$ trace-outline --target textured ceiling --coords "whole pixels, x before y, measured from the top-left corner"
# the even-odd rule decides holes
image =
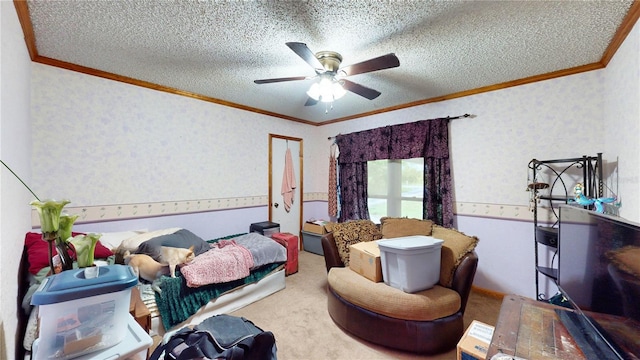
[[[464,92],[587,65],[602,66],[603,58],[629,12],[634,1],[316,1],[130,0],[126,1],[28,0],[27,4],[35,45],[31,52],[33,60],[161,89],[181,91],[206,100],[304,122],[327,123],[459,95]],[[400,60],[400,67],[347,77],[351,81],[382,92],[378,98],[370,100],[349,92],[328,110],[324,104],[304,106],[311,80],[255,85],[256,79],[315,75],[314,70],[286,46],[286,42],[305,42],[312,51],[331,50],[342,54],[344,66],[393,52]]]

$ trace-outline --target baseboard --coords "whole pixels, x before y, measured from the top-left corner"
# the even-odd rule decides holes
[[[478,287],[472,285],[472,291],[476,292],[480,294],[498,299],[500,299],[504,298],[507,294],[491,290]]]

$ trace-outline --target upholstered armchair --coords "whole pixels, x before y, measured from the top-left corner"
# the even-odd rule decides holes
[[[337,224],[333,232],[324,235],[321,239],[328,276],[328,312],[336,324],[346,331],[362,339],[384,346],[417,353],[432,354],[448,351],[455,347],[464,332],[463,316],[477,267],[478,257],[474,250],[478,240],[451,229],[435,226],[429,221],[410,219],[387,219],[382,220],[380,235],[386,238],[419,234],[433,236],[444,240],[441,252],[441,261],[440,282],[430,289],[411,294],[386,285],[382,282],[374,282],[349,269],[344,260],[349,259],[344,255],[345,243],[335,238],[342,235],[341,224]],[[350,230],[346,243],[357,242]],[[365,238],[369,237],[371,232],[370,228],[363,232]]]

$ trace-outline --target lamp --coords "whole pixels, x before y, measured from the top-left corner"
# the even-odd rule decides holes
[[[307,95],[314,100],[323,102],[330,103],[342,97],[346,92],[346,91],[339,82],[332,75],[328,74],[320,74],[320,80],[311,85],[310,89],[307,91]]]

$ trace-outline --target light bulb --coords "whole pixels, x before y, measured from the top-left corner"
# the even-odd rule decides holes
[[[313,99],[319,101],[327,103],[332,102],[342,97],[346,92],[339,82],[331,76],[321,76],[321,79],[317,82],[311,85],[310,89],[307,91],[307,95]]]

